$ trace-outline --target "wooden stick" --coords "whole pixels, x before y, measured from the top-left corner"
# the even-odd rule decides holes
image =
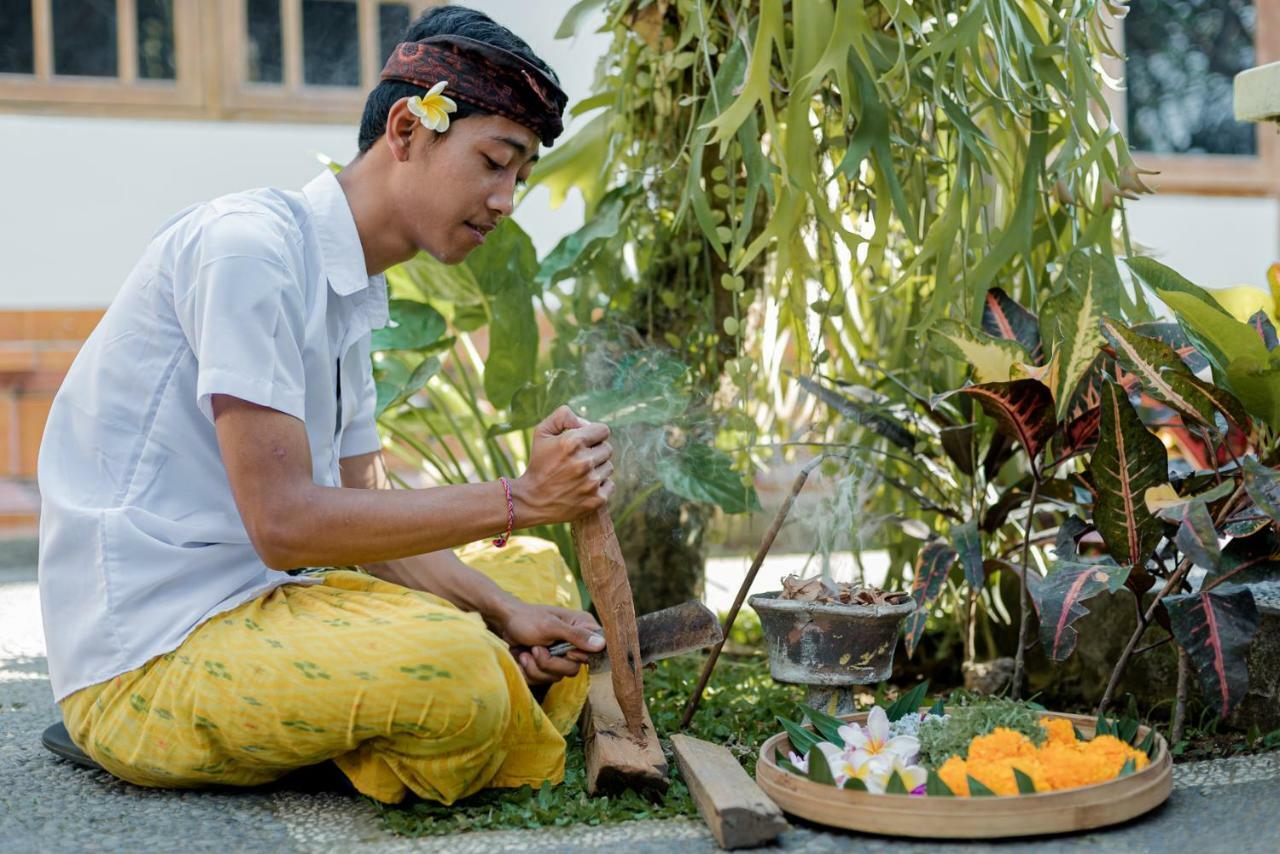
[[[625,789],[654,789],[664,791],[668,787],[667,763],[658,739],[654,737],[637,740],[631,737],[625,719],[614,694],[611,680],[604,673],[590,676],[590,690],[581,721],[588,795],[593,796]],[[647,733],[653,733],[653,725],[646,709],[642,706],[642,721]]]
[[[729,750],[722,746],[676,733],[670,740],[682,775],[702,817],[722,848],[729,849],[758,846],[774,839],[789,827],[780,809],[747,774]]]
[[[573,522],[572,533],[583,577],[595,605],[604,631],[611,670],[613,692],[631,734],[638,740],[645,740],[653,731],[651,724],[646,731],[647,712],[645,708],[639,642],[633,599],[623,556],[607,509],[601,508]]]
[[[791,508],[813,469],[828,456],[824,454],[807,463],[799,472],[789,493],[780,507],[756,554],[722,626],[722,640],[713,648],[703,669],[698,683],[686,706],[679,728],[683,730],[688,726],[700,703],[701,698],[740,609],[761,566],[788,515]]]

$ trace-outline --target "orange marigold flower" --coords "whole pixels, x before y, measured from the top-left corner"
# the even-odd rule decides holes
[[[1113,735],[1097,736],[1090,741],[1085,743],[1085,750],[1109,768],[1113,768],[1112,777],[1116,776],[1127,761],[1133,760],[1136,770],[1145,767],[1149,762],[1149,758],[1142,752],[1121,741]]]
[[[1038,761],[1033,757],[1007,757],[993,760],[969,760],[967,773],[999,796],[1015,796],[1020,794],[1016,778],[1013,772],[1015,768],[1031,778],[1037,792],[1049,791],[1049,783]]]
[[[1074,726],[1069,720],[1062,718],[1046,718],[1040,720],[1040,726],[1046,731],[1048,738],[1048,743],[1055,743],[1070,744],[1076,741]]]
[[[1048,743],[1039,750],[1040,763],[1046,776],[1049,789],[1056,790],[1075,788],[1110,778],[1105,767],[1099,763],[1098,758],[1090,755],[1083,749],[1084,743],[1065,744],[1061,743]]]
[[[967,779],[967,762],[956,754],[947,759],[937,772],[939,776],[955,796],[965,797],[969,795]]]
[[[968,750],[968,760],[973,761],[990,761],[1014,758],[1033,758],[1036,753],[1035,745],[1024,735],[1008,728],[998,727],[988,734],[974,738],[970,743]]]

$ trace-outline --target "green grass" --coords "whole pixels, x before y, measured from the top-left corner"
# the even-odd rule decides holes
[[[633,820],[695,816],[696,810],[672,760],[670,786],[665,795],[651,798],[630,791],[607,797],[587,797],[581,740],[576,731],[568,739],[565,780],[560,786],[485,791],[447,807],[433,802],[419,801],[393,806],[378,805],[387,829],[407,836],[430,836],[469,831],[611,824]],[[772,682],[764,658],[738,660],[722,657],[687,734],[722,744],[732,751],[749,773],[753,775],[759,744],[780,730],[775,716],[794,717],[801,690]],[[697,654],[664,661],[644,675],[650,715],[667,751],[666,737],[676,732],[686,702],[696,682],[705,657]]]

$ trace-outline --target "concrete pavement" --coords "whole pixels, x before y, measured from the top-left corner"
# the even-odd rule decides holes
[[[49,686],[33,566],[0,567],[0,850],[17,852],[128,851],[261,851],[284,852],[353,851],[543,852],[590,851],[622,846],[629,852],[669,853],[678,846],[683,854],[716,850],[714,841],[701,823],[693,820],[637,822],[607,827],[491,832],[422,839],[399,838],[385,831],[374,807],[363,799],[330,793],[294,790],[287,787],[249,791],[176,792],[142,789],[56,759],[39,745],[40,732],[58,715]],[[898,841],[830,832],[797,821],[781,839],[780,850],[827,852],[852,850],[889,851],[983,850],[1180,852],[1189,851],[1273,852],[1280,849],[1280,754],[1273,754],[1177,766],[1174,796],[1163,808],[1126,826],[1081,836],[988,845]]]

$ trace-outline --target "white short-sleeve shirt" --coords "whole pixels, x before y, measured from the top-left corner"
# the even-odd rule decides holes
[[[340,487],[339,459],[379,449],[370,359],[370,331],[388,323],[387,289],[383,276],[368,276],[354,219],[336,177],[328,169],[299,192],[266,189],[234,194],[189,208],[161,227],[75,360],[52,405],[40,450],[38,474],[42,503],[38,573],[50,675],[56,700],[140,666],[153,657],[173,650],[202,622],[284,583],[312,583],[267,567],[255,552],[234,502],[212,420],[211,395],[227,394],[286,413],[306,423],[315,483]]]

